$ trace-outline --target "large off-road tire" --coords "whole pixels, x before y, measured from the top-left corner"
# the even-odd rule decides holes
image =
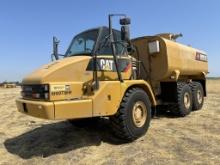
[[[192,110],[200,110],[202,108],[204,101],[204,91],[202,86],[201,83],[197,82],[192,82],[190,86],[191,86],[192,92]]]
[[[110,117],[110,119],[113,131],[116,136],[126,141],[132,141],[145,134],[147,131],[149,127],[151,118],[151,106],[148,95],[147,96],[146,92],[139,88],[132,88],[127,91],[121,102],[120,107],[115,115]]]
[[[176,97],[177,103],[173,106],[172,107],[171,111],[174,115],[179,117],[183,117],[190,114],[190,113],[192,109],[192,92],[190,86],[186,83],[182,82],[178,82],[180,83],[177,83],[177,93]]]
[[[70,123],[75,126],[81,128],[96,124],[99,122],[100,118],[101,117],[93,117],[91,118],[77,119],[68,120],[69,122]]]

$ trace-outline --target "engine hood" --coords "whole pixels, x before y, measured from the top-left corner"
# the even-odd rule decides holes
[[[92,57],[86,56],[74,56],[72,57],[64,58],[45,65],[36,70],[25,77],[22,82],[24,84],[43,84],[57,82],[84,82],[90,80],[92,77],[92,72],[90,71],[86,71],[86,69],[91,58]]]

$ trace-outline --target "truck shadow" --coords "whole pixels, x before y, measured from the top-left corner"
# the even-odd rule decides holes
[[[19,156],[24,159],[29,159],[36,156],[45,157],[60,153],[65,153],[69,151],[75,150],[79,148],[90,146],[99,146],[103,141],[112,144],[116,144],[114,145],[125,143],[114,137],[109,130],[109,124],[107,120],[102,119],[99,123],[82,128],[78,128],[72,125],[67,121],[60,122],[51,124],[47,124],[20,135],[11,139],[7,139],[4,143],[7,150],[11,153]]]
[[[43,157],[47,157],[55,154],[64,153],[84,147],[91,146],[99,146],[103,142],[116,145],[126,143],[112,135],[109,120],[104,118],[97,123],[80,128],[74,126],[67,121],[63,121],[55,123],[50,124],[46,124],[13,138],[5,140],[4,144],[7,150],[11,153],[19,156],[24,159],[29,159],[36,156]],[[163,117],[172,117],[164,111],[159,110],[157,114],[158,118]]]
[[[167,106],[158,106],[156,112],[155,109],[152,113],[152,116],[154,116],[154,119],[167,118],[177,118],[179,117],[175,115],[170,111],[171,109],[171,107]]]

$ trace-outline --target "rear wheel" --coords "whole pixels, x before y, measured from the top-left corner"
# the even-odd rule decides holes
[[[127,91],[122,101],[120,107],[118,111],[114,116],[110,117],[110,119],[112,126],[113,131],[116,136],[124,140],[128,141],[132,141],[145,134],[148,129],[150,123],[151,117],[151,105],[147,94],[142,89],[138,88],[133,88]]]
[[[192,102],[193,100],[192,109],[195,110],[200,110],[202,108],[204,101],[204,91],[202,86],[201,83],[197,82],[193,82],[191,83],[192,95]]]
[[[181,117],[183,117],[189,114],[190,114],[190,113],[192,109],[192,94],[190,86],[186,83],[181,82],[177,84],[177,104],[175,104],[172,108],[172,110],[171,110],[174,115]]]

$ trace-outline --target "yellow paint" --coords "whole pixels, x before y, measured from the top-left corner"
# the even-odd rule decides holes
[[[158,81],[156,82],[165,81],[171,81],[171,76],[173,72],[177,71],[177,76],[181,78],[183,76],[191,76],[191,78],[201,76],[203,72],[206,74],[208,73],[208,63],[203,61],[196,60],[196,52],[201,52],[199,53],[207,54],[202,51],[176,42],[159,36],[145,36],[147,37],[142,37],[132,40],[132,42],[138,49],[138,54],[137,52],[133,54],[134,57],[139,58],[140,61],[142,61],[148,73],[149,73],[148,78],[151,81]],[[148,43],[158,40],[160,44],[160,52],[153,54],[149,54]],[[142,68],[141,73],[144,77],[145,72]]]
[[[114,114],[117,110],[119,106],[121,99],[121,85],[120,81],[102,81],[101,83],[100,81],[100,86],[99,90],[96,91],[94,95],[90,96],[90,97],[93,101],[93,116],[106,116]]]
[[[60,101],[56,101],[54,102],[55,112],[55,119],[72,119],[81,118],[92,117],[92,109],[93,111],[92,104],[92,100],[90,99],[86,99],[84,100],[72,100]]]
[[[54,106],[53,102],[37,101],[27,100],[21,99],[17,99],[16,102],[17,107],[19,111],[20,112],[34,117],[46,119],[54,119]],[[27,112],[24,111],[24,104],[26,104]]]

